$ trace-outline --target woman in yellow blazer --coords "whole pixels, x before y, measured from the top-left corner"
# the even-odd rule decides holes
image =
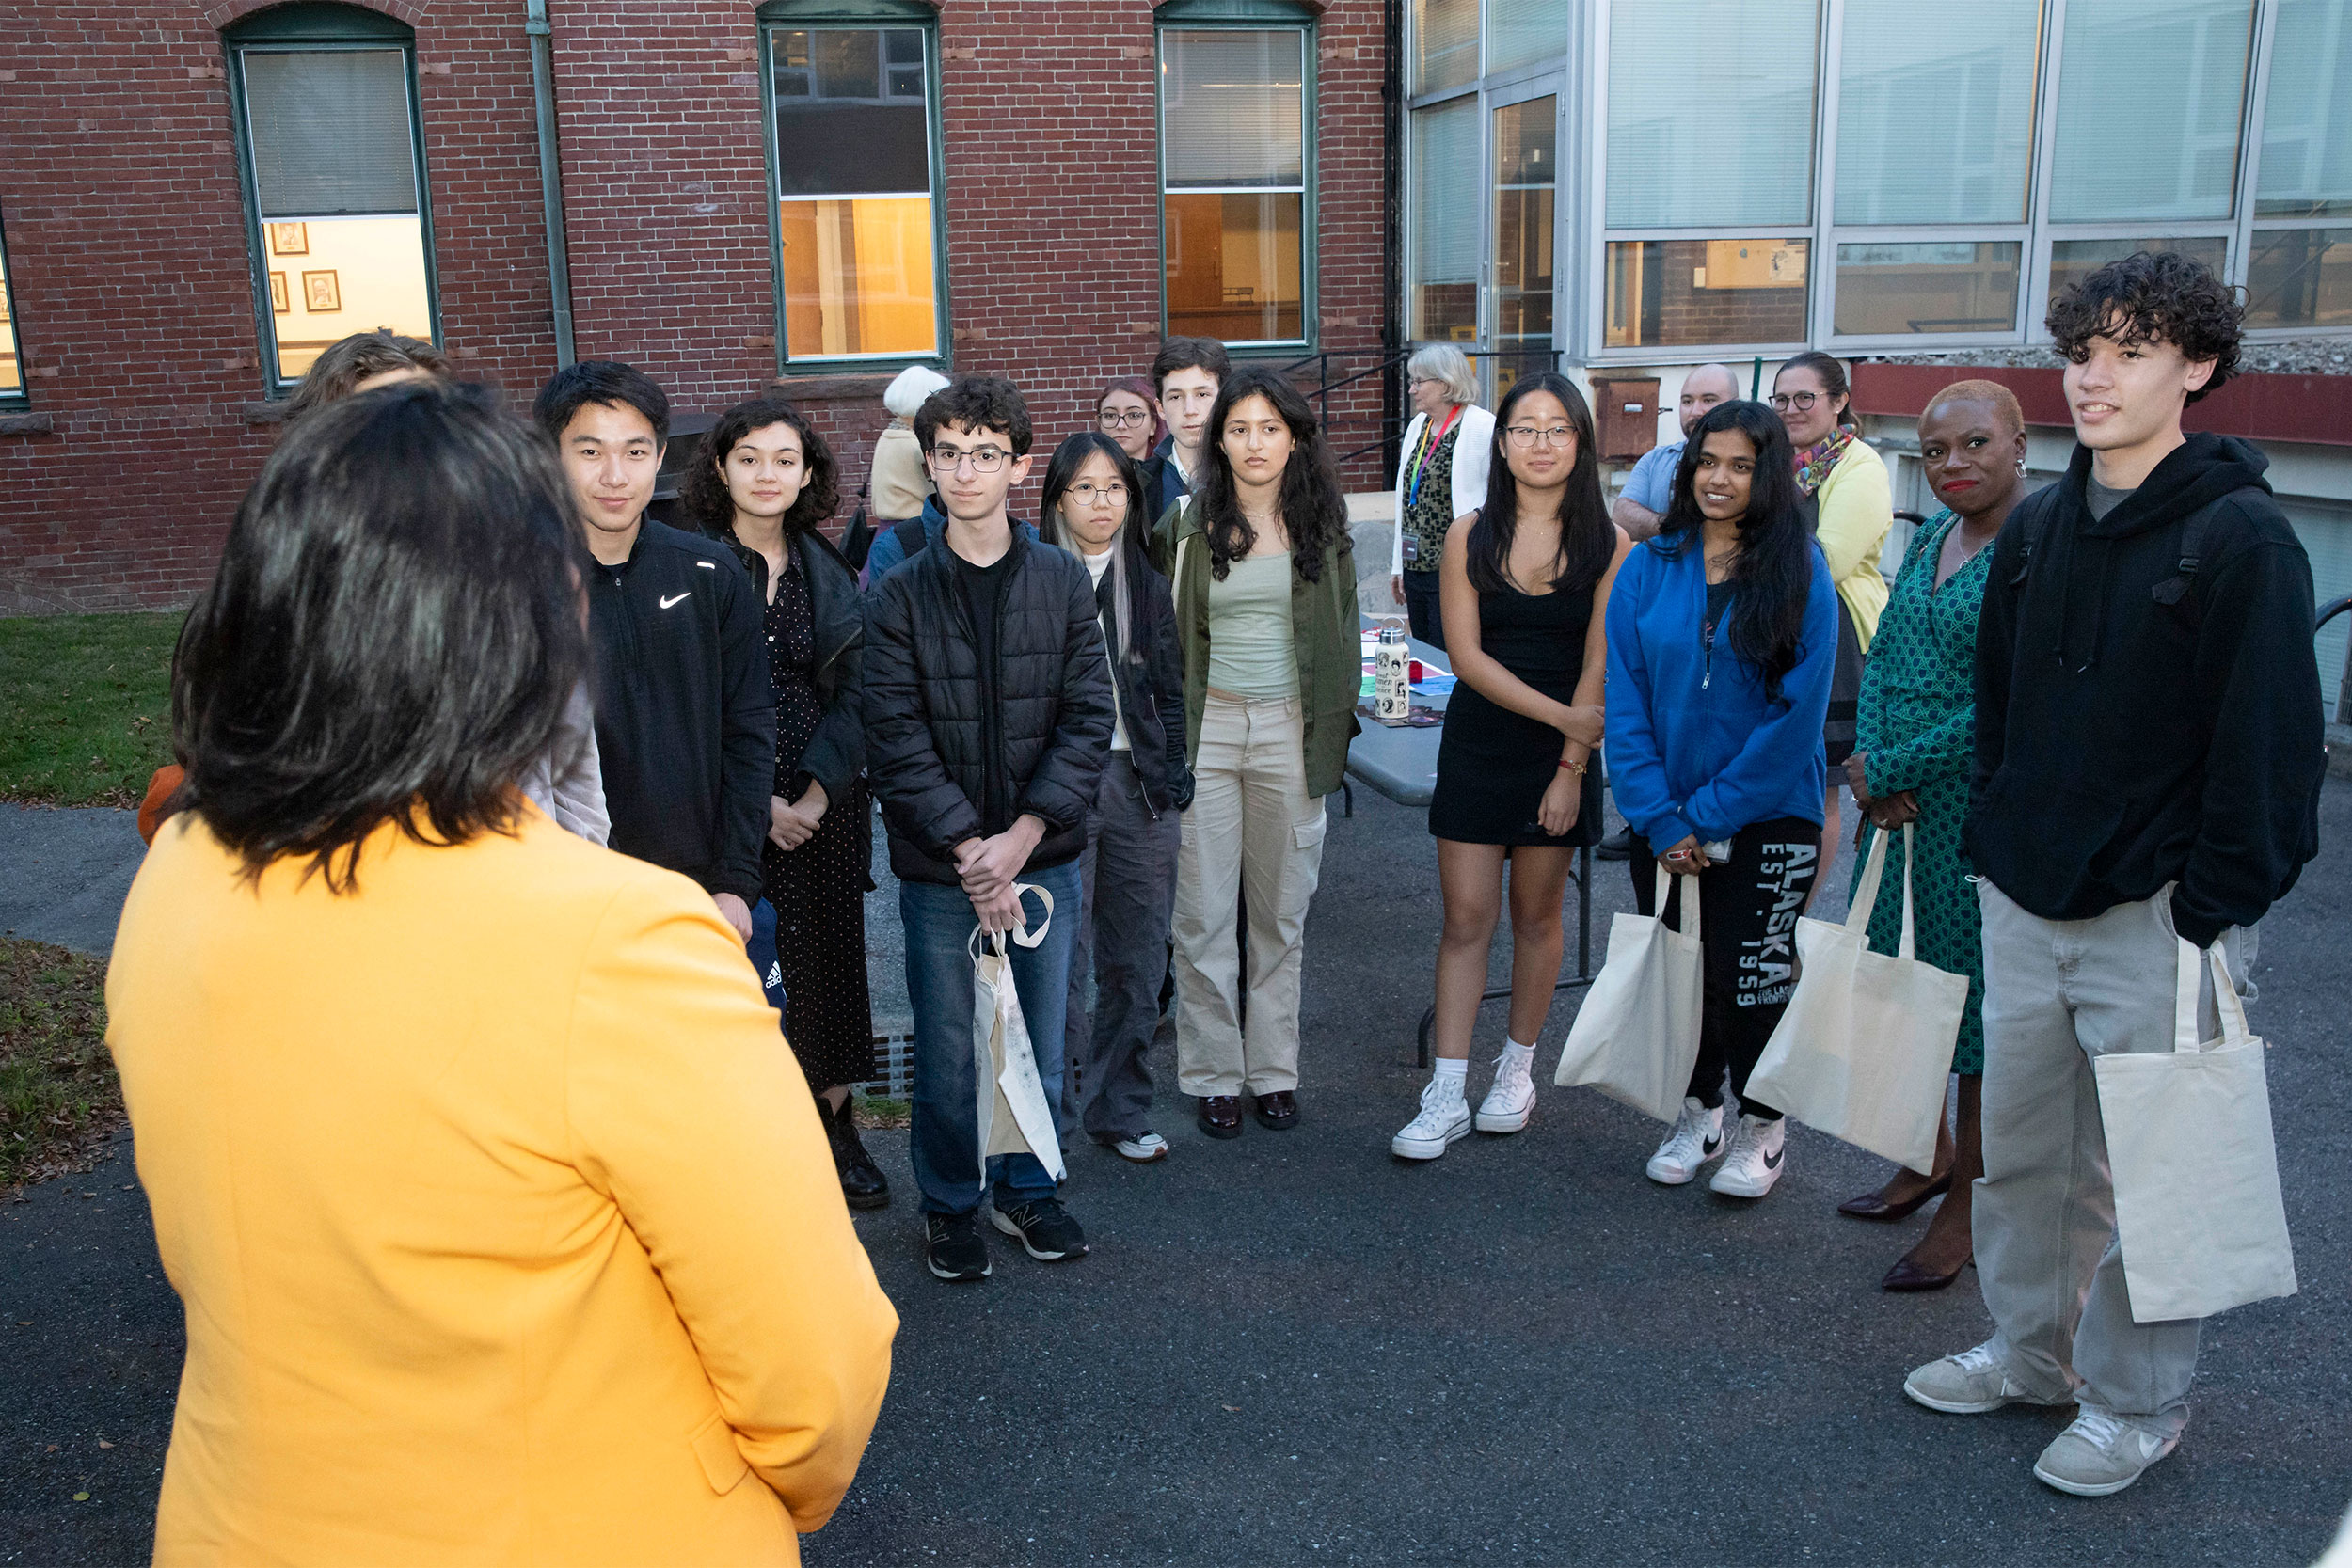
[[[731,929],[692,882],[569,835],[520,799],[513,783],[550,744],[588,657],[573,573],[582,554],[551,456],[476,390],[418,384],[360,395],[292,431],[246,500],[174,661],[174,738],[189,777],[127,900],[108,981],[109,1021],[164,1265],[185,1307],[188,1348],[157,1515],[158,1563],[790,1563],[848,1487],[881,1403],[897,1320],[851,1228],[812,1101]]]

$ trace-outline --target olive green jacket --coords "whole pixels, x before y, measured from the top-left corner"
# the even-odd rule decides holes
[[[1326,553],[1319,581],[1309,582],[1293,565],[1292,613],[1303,713],[1305,784],[1311,798],[1338,791],[1343,782],[1349,743],[1360,728],[1355,714],[1361,689],[1361,650],[1352,541],[1343,532]],[[1203,531],[1186,500],[1169,506],[1152,532],[1152,564],[1171,578],[1183,662],[1188,754],[1198,757],[1210,654],[1209,626],[1210,558]]]

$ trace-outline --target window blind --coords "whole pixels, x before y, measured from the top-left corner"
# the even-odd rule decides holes
[[[2339,0],[2282,0],[2278,12],[2265,114],[2257,206],[2258,216],[2352,215],[2352,9]]]
[[[1923,25],[1915,0],[1846,0],[1840,71],[1836,217],[1839,224],[2018,223],[2025,220],[2034,117],[2041,0],[1973,0],[1965,31]]]
[[[1471,99],[1413,115],[1412,172],[1414,220],[1413,280],[1417,284],[1475,284],[1480,250],[1479,109],[1475,99]]]
[[[1412,92],[1423,93],[1468,86],[1479,76],[1479,0],[1412,0],[1413,47]]]
[[[1288,28],[1241,31],[1168,31],[1163,34],[1163,136],[1167,185],[1170,190],[1230,187],[1295,188],[1303,184],[1303,30]]]
[[[1612,230],[1802,224],[1809,221],[1820,0],[1643,0],[1611,8],[1606,212]]]
[[[405,55],[399,50],[254,51],[242,55],[250,142],[261,213],[264,218],[415,213],[418,207]]]
[[[1488,0],[1486,70],[1493,72],[1565,55],[1568,48],[1569,10],[1560,0]]]
[[[2058,223],[2228,218],[2232,211],[2250,31],[2250,0],[2070,0],[2066,21],[2053,153],[2052,215]]]

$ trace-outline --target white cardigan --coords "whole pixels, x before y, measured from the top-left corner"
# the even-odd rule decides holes
[[[1494,415],[1477,404],[1466,404],[1458,420],[1451,468],[1453,518],[1481,508],[1487,493],[1495,424]],[[1418,412],[1405,431],[1394,489],[1395,512],[1391,575],[1402,574],[1406,469],[1427,418]],[[1419,569],[1436,570],[1435,562]]]

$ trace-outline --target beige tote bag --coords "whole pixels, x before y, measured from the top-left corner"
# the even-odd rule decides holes
[[[1661,863],[1656,872],[1655,917],[1622,912],[1613,916],[1606,961],[1577,1014],[1553,1079],[1558,1086],[1586,1085],[1670,1124],[1678,1118],[1699,1052],[1703,992],[1699,876],[1681,877],[1680,929],[1664,924],[1669,875]]]
[[[1748,1083],[1752,1096],[1817,1129],[1926,1175],[1931,1173],[1949,1072],[1970,984],[1968,977],[1937,969],[1915,958],[1912,878],[1913,829],[1906,823],[1900,937],[1897,956],[1875,953],[1868,948],[1867,927],[1876,906],[1890,834],[1878,831],[1843,925],[1800,916],[1795,929],[1800,974],[1789,1002]]]
[[[2297,1285],[2278,1174],[2262,1041],[2251,1035],[2219,943],[2204,953],[2180,941],[2173,1047],[2170,1053],[2103,1053],[2094,1060],[2124,1274],[2136,1323],[2200,1319],[2250,1302],[2296,1293]],[[2198,1015],[2202,971],[2209,965],[2222,1032],[2219,1040],[2201,1041]]]
[[[1026,923],[1025,901],[1015,930],[988,938],[976,926],[967,946],[975,960],[974,1041],[978,1143],[982,1156],[1031,1152],[1058,1182],[1066,1175],[1053,1114],[1042,1086],[1011,971],[1006,936],[1024,947],[1036,948],[1049,929],[1054,901],[1049,892],[1033,884],[1015,884],[1016,895],[1035,895],[1043,902],[1045,918],[1032,933]]]

